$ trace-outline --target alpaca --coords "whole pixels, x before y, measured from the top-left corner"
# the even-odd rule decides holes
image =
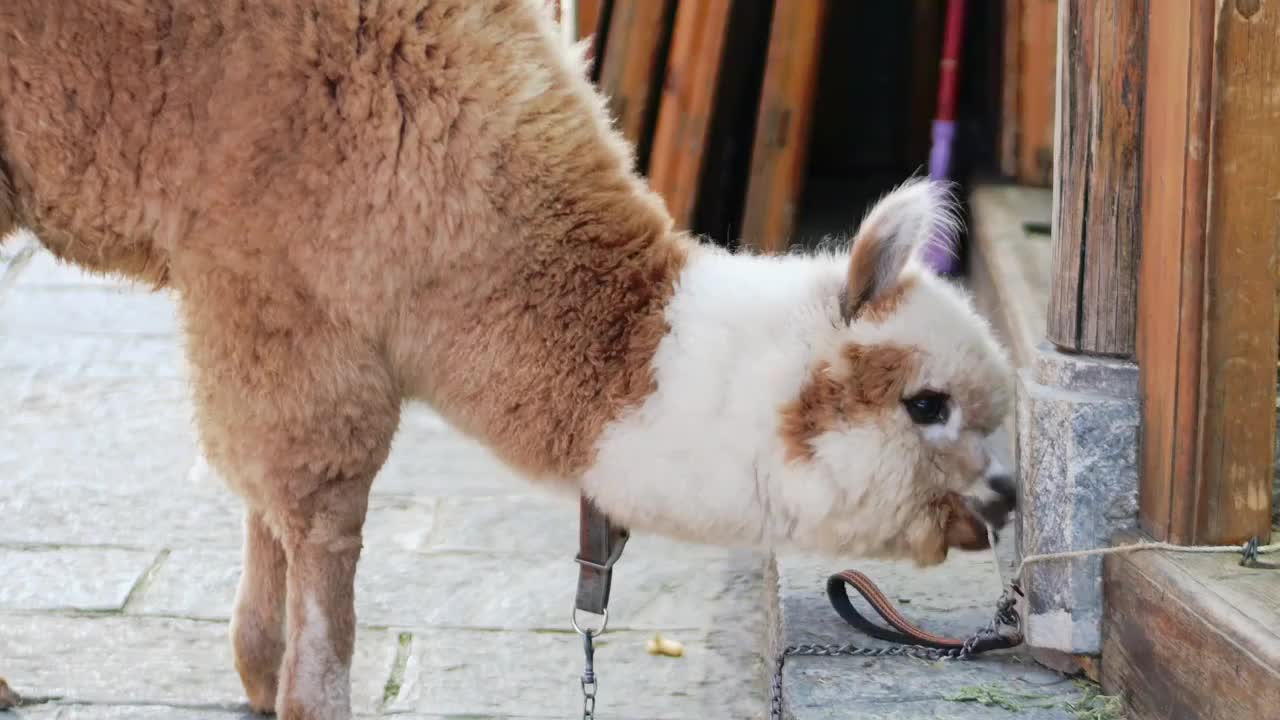
[[[949,227],[953,215],[942,187],[910,182],[879,202],[859,228],[849,251],[781,257],[735,256],[676,231],[662,203],[633,171],[633,159],[584,74],[582,56],[563,40],[540,0],[389,0],[320,6],[298,0],[264,3],[145,0],[8,0],[0,5],[0,237],[21,224],[65,262],[177,290],[190,363],[198,429],[206,456],[245,503],[244,569],[231,628],[236,664],[252,708],[292,719],[349,718],[349,672],[355,628],[354,579],[370,485],[387,455],[404,400],[422,400],[534,482],[588,496],[629,528],[699,541],[941,562],[950,547],[985,548],[987,520],[998,526],[1013,505],[1012,488],[981,442],[1006,416],[1010,370],[990,330],[959,291],[925,271],[914,256],[924,239]]]

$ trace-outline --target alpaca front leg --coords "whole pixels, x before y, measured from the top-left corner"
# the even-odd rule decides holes
[[[286,556],[283,549],[266,524],[262,513],[248,509],[245,520],[243,559],[243,572],[238,589],[231,629],[236,668],[240,676],[251,707],[255,712],[270,713],[274,711],[278,685],[279,672],[285,649]]]
[[[288,560],[287,577],[287,647],[281,671],[281,684],[277,705],[279,715],[285,720],[346,720],[351,717],[350,696],[350,669],[355,639],[354,579],[361,548],[361,532],[367,500],[368,483],[340,483],[319,492],[329,495],[320,504],[323,508],[302,523],[296,518],[286,522],[291,527],[284,545]]]

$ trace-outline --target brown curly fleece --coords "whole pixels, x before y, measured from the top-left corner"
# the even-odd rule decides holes
[[[651,391],[649,360],[666,329],[662,313],[691,241],[675,233],[661,202],[632,171],[632,154],[610,124],[578,58],[568,56],[543,6],[534,0],[374,0],[343,3],[138,0],[8,0],[0,5],[0,234],[25,224],[59,257],[85,267],[176,289],[180,298],[206,454],[251,507],[246,569],[235,616],[237,663],[254,707],[290,718],[346,717],[345,690],[327,686],[350,661],[354,624],[352,585],[369,485],[387,454],[403,397],[421,398],[528,474],[570,484],[588,463],[601,427]],[[330,650],[315,653],[317,634]]]
[[[611,125],[579,59],[567,52],[541,0],[353,0],[347,1],[5,0],[0,3],[0,236],[27,225],[55,255],[81,267],[174,289],[180,299],[202,443],[209,459],[247,503],[245,565],[232,626],[236,663],[253,708],[290,719],[350,718],[348,674],[354,637],[353,583],[370,485],[388,453],[404,399],[421,399],[525,473],[574,488],[605,425],[653,391],[652,357],[667,328],[663,312],[694,242],[674,229],[663,204],[634,173],[631,151]],[[805,434],[836,409],[826,390],[795,422],[796,453],[804,453]],[[843,413],[878,399],[871,386],[893,378],[869,375],[840,389]],[[849,356],[850,363],[879,372],[890,359]]]

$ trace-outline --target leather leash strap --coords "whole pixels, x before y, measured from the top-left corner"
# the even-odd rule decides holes
[[[580,501],[580,551],[576,559],[579,565],[579,575],[575,605],[578,610],[599,615],[604,614],[609,601],[612,567],[621,555],[629,536],[626,529],[614,524],[584,495]]]
[[[863,573],[853,570],[846,570],[829,577],[827,585],[827,595],[834,609],[848,623],[871,637],[900,644],[920,646],[944,650],[958,650],[965,646],[966,641],[932,634],[915,625],[903,615],[897,609],[878,587]],[[845,587],[852,586],[892,629],[882,627],[868,620],[855,609]],[[1013,646],[1009,638],[992,634],[970,644],[970,653],[974,654]]]

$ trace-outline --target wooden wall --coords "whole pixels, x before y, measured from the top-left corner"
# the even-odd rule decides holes
[[[1144,159],[1142,290],[1139,300],[1138,358],[1142,372],[1144,411],[1141,505],[1142,526],[1156,538],[1190,544],[1236,543],[1270,534],[1274,456],[1276,383],[1280,225],[1280,42],[1280,1],[1239,3],[1150,3]]]

